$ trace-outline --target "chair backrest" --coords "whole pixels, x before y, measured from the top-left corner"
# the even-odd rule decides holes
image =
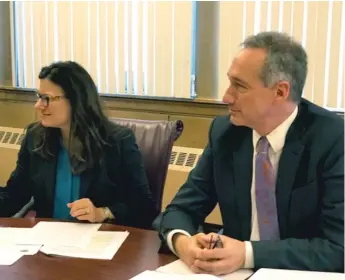
[[[113,118],[113,122],[129,128],[134,132],[138,146],[142,154],[146,172],[151,192],[156,202],[157,215],[161,212],[164,187],[165,182],[168,170],[170,156],[174,141],[177,140],[183,131],[183,122],[179,120],[177,121],[166,121],[144,120],[133,119]]]

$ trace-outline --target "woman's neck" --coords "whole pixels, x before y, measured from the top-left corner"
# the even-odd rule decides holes
[[[67,148],[69,144],[70,133],[70,129],[68,128],[69,129],[65,128],[61,128],[61,135],[63,142],[64,146]]]

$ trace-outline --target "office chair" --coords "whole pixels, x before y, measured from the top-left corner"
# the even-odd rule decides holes
[[[175,121],[165,121],[129,119],[114,118],[110,120],[113,122],[132,129],[136,137],[137,143],[142,154],[145,168],[151,192],[156,202],[157,215],[161,212],[163,192],[169,164],[170,156],[174,142],[179,138],[183,131],[183,122],[179,120]]]

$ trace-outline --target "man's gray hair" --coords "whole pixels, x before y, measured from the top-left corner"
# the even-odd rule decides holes
[[[302,95],[307,73],[307,67],[308,61],[306,52],[300,43],[299,43],[287,34],[278,32],[262,32],[255,35],[247,37],[241,45],[245,48],[258,48],[266,50],[267,54],[264,64],[261,70],[261,78],[265,86],[269,87],[280,81],[289,81],[291,88],[290,95],[290,99],[298,103],[300,102]]]

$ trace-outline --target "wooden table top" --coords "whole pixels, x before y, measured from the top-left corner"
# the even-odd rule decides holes
[[[112,260],[101,260],[83,259],[63,257],[54,257],[45,255],[40,252],[33,256],[24,256],[11,266],[0,266],[0,279],[7,280],[89,280],[93,279],[102,280],[127,280],[145,270],[153,270],[161,266],[176,260],[175,256],[171,255],[157,254],[160,244],[157,232],[108,224],[103,224],[100,230],[111,231],[122,231],[126,230],[130,232],[128,237],[115,255]],[[14,218],[0,218],[0,227],[32,227],[42,219]]]

